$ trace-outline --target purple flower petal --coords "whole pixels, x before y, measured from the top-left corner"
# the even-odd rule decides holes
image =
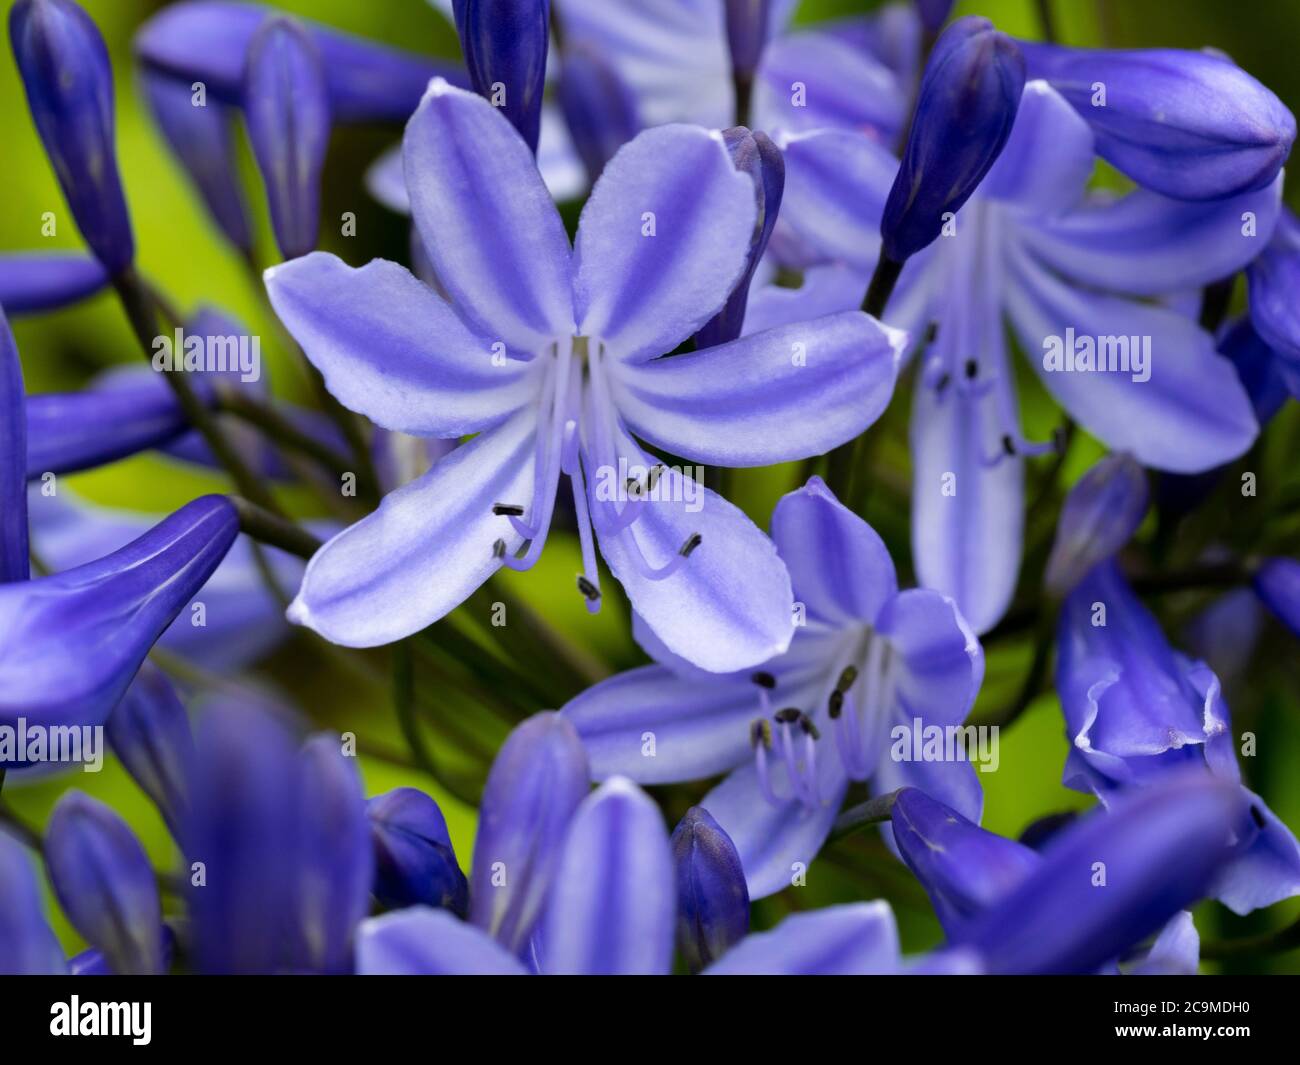
[[[632,362],[646,361],[671,351],[717,313],[743,273],[757,214],[752,181],[733,167],[720,134],[693,127],[673,125],[644,131],[610,160],[582,212],[575,244],[575,305],[580,334],[599,338],[612,358]]]
[[[494,762],[482,797],[471,878],[471,921],[516,955],[524,952],[549,895],[553,900],[560,871],[562,846],[577,810],[589,791],[589,769],[582,745],[570,722],[554,713],[541,713],[526,720],[510,734]]]
[[[485,100],[435,79],[408,124],[403,143],[405,169],[413,216],[432,264],[455,309],[483,334],[525,352],[536,353],[574,332],[570,248],[562,223],[528,148],[507,120]]]
[[[399,787],[367,801],[367,814],[376,862],[374,893],[380,903],[391,908],[424,905],[447,909],[463,917],[468,908],[468,883],[458,865],[444,818],[435,800],[413,787]]]
[[[689,354],[642,364],[613,364],[611,376],[615,403],[636,435],[671,452],[696,461],[725,466],[762,466],[821,454],[861,433],[883,413],[891,398],[905,336],[856,310],[777,328]]]
[[[1106,457],[1094,465],[1071,489],[1062,507],[1052,548],[1044,573],[1044,585],[1055,595],[1064,595],[1097,564],[1118,553],[1133,536],[1147,511],[1149,492],[1145,472],[1129,454],[1120,452]]]
[[[900,968],[900,948],[894,915],[885,901],[843,904],[787,917],[772,931],[748,936],[705,972],[711,975],[822,975],[896,975]]]
[[[477,927],[463,923],[446,912],[418,906],[367,920],[360,927],[357,938],[357,972],[361,975],[528,975],[524,965]]]
[[[1300,366],[1300,309],[1294,296],[1300,281],[1300,222],[1290,210],[1283,209],[1270,242],[1248,269],[1250,310],[1251,321],[1257,331],[1271,347],[1294,366]]]
[[[1266,560],[1255,574],[1253,585],[1258,596],[1280,621],[1288,627],[1296,636],[1300,638],[1300,562],[1290,558],[1279,557]]]
[[[693,973],[719,957],[748,933],[750,909],[743,867],[734,844],[705,808],[696,806],[689,809],[673,833],[671,841],[675,863],[677,890],[677,944]]]
[[[0,308],[0,586],[13,582],[26,581],[30,574],[26,474],[28,443],[24,380],[18,351],[2,308]]]
[[[1244,788],[1240,791],[1249,807],[1250,828],[1255,832],[1254,837],[1219,874],[1213,887],[1214,895],[1236,914],[1243,915],[1300,894],[1300,841],[1257,795]]]
[[[177,835],[188,808],[188,786],[184,772],[193,757],[194,743],[186,710],[164,673],[147,661],[120,702],[110,715],[106,724],[106,733],[114,752],[133,779],[158,807],[173,834]]]
[[[550,0],[454,0],[455,21],[471,83],[476,91],[499,107],[533,152],[537,151],[540,113],[545,80],[549,40]],[[501,101],[494,100],[499,88]]]
[[[1088,430],[1116,450],[1130,450],[1144,465],[1179,472],[1198,472],[1223,464],[1243,454],[1259,434],[1251,403],[1230,362],[1215,352],[1213,338],[1188,319],[1160,307],[1076,290],[1023,259],[1013,265],[1007,308],[1032,364],[1050,393]],[[1053,352],[1064,354],[1070,341],[1090,337],[1100,359],[1108,353],[1095,346],[1112,337],[1127,338],[1127,345],[1140,345],[1146,365],[1130,362],[1131,372],[1074,370],[1050,371],[1045,367]]]
[[[971,709],[984,677],[984,657],[981,645],[951,599],[928,589],[907,589],[887,600],[875,621],[875,631],[887,640],[894,655],[893,676],[895,702],[904,716],[924,718],[927,724],[952,725],[961,723]]]
[[[266,271],[267,289],[276,312],[325,378],[327,387],[344,405],[388,429],[420,435],[455,437],[495,427],[539,394],[538,364],[507,357],[490,335],[468,328],[445,301],[400,265],[379,259],[354,270],[333,255],[317,252]]]
[[[616,777],[605,783],[579,806],[571,823],[547,901],[543,935],[545,972],[557,974],[608,975],[667,975],[672,963],[675,916],[675,877],[670,841],[657,805],[630,781]]]
[[[0,975],[57,975],[67,973],[67,968],[61,947],[43,912],[39,883],[24,847],[6,833],[0,831],[0,895],[6,902],[0,909]]]
[[[502,565],[492,548],[498,537],[514,552],[523,540],[504,517],[493,514],[494,504],[532,498],[536,420],[533,410],[522,410],[502,425],[454,450],[420,478],[387,495],[377,511],[333,538],[312,558],[288,615],[291,621],[311,627],[331,641],[348,646],[376,646],[400,639],[430,625],[458,605]]]

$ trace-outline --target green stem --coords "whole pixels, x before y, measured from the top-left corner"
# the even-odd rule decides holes
[[[864,827],[889,821],[892,815],[892,809],[897,797],[897,790],[883,795],[873,797],[842,812],[833,824],[829,838],[829,842],[835,842],[855,833]]]
[[[339,476],[350,471],[349,460],[329,446],[302,430],[270,404],[258,399],[245,390],[219,389],[217,399],[218,409],[229,413],[254,426],[275,443],[299,452],[313,459],[330,472]]]
[[[239,496],[230,496],[230,500],[239,517],[241,531],[258,541],[279,548],[309,561],[322,545],[322,541],[300,526]]]

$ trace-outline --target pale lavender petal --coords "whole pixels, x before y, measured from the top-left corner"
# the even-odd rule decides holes
[[[422,907],[413,907],[363,921],[357,932],[356,954],[358,975],[527,975],[524,965],[481,930],[460,921],[445,911]]]
[[[876,901],[844,904],[788,917],[770,932],[749,935],[704,972],[709,975],[894,975],[899,971],[901,960],[897,927],[888,903]]]

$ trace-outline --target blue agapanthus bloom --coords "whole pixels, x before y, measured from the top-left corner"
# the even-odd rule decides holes
[[[921,354],[910,425],[913,454],[912,548],[920,582],[953,596],[976,632],[988,631],[1004,613],[1014,590],[1021,560],[1025,458],[1051,451],[1056,443],[1027,441],[1021,427],[1005,324],[1009,324],[1043,386],[1079,424],[1114,449],[1131,452],[1144,466],[1184,473],[1210,469],[1244,453],[1259,430],[1249,399],[1231,363],[1216,351],[1214,339],[1191,318],[1150,300],[1232,275],[1262,251],[1278,218],[1281,177],[1258,190],[1211,202],[1185,202],[1140,189],[1118,198],[1086,193],[1098,146],[1091,128],[1052,86],[1041,80],[1028,82],[1011,138],[981,186],[933,244],[909,260],[885,312],[885,320],[909,332],[915,346],[933,326],[933,339]],[[802,290],[768,288],[752,296],[749,328],[766,328],[788,319],[858,305],[880,248],[879,221],[896,162],[870,139],[844,131],[824,131],[786,139],[786,192],[773,246],[809,269]]]
[[[734,169],[720,136],[694,127],[670,126],[643,133],[610,162],[583,213],[573,251],[527,147],[497,110],[480,98],[436,80],[408,126],[403,149],[415,218],[445,298],[396,264],[378,260],[358,270],[321,253],[267,271],[267,286],[275,309],[341,402],[386,428],[428,437],[479,434],[420,479],[389,495],[377,512],[333,539],[312,561],[289,615],[340,644],[365,647],[402,638],[444,616],[499,568],[529,569],[545,545],[562,473],[572,483],[585,564],[579,588],[593,610],[600,604],[595,542],[642,617],[672,651],[716,672],[750,666],[786,649],[791,635],[789,578],[767,539],[730,503],[642,449],[632,433],[694,461],[735,466],[761,465],[817,454],[857,434],[879,415],[891,394],[901,336],[856,311],[791,325],[699,352],[663,358],[717,313],[745,268],[756,211],[751,180]]]
[[[851,781],[866,781],[876,793],[915,783],[977,821],[983,797],[972,762],[905,758],[893,730],[901,727],[910,738],[918,729],[961,725],[984,678],[982,648],[950,598],[928,589],[899,590],[893,562],[876,531],[842,505],[817,477],[804,487],[782,498],[773,516],[772,536],[791,573],[796,600],[806,614],[788,651],[763,663],[760,670],[710,677],[667,652],[644,632],[643,643],[661,662],[603,681],[571,701],[562,711],[582,737],[598,780],[618,773],[646,784],[728,775],[701,803],[734,841],[747,874],[750,896],[758,899],[789,885],[797,868],[810,862],[827,836]]]

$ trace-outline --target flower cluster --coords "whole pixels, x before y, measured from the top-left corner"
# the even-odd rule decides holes
[[[1025,41],[943,2],[893,2],[868,15],[817,22],[793,0],[434,0],[461,60],[434,60],[252,3],[182,0],[148,18],[128,42],[143,105],[203,208],[206,244],[248,268],[255,306],[178,308],[156,263],[154,205],[126,194],[117,154],[112,42],[75,0],[15,0],[8,31],[34,134],[85,253],[23,249],[0,254],[0,973],[809,974],[1196,973],[1208,930],[1300,895],[1300,846],[1269,768],[1295,756],[1293,641],[1300,633],[1300,490],[1289,455],[1300,391],[1300,224],[1283,201],[1296,120],[1275,94],[1222,53]],[[50,321],[110,289],[143,359],[49,389]],[[126,820],[96,772],[110,757],[155,807],[165,834]],[[1206,954],[1266,959],[1295,939],[1292,925]],[[356,167],[357,125],[401,141]],[[1028,717],[1051,720],[1059,750],[1021,744]],[[1063,764],[1057,802],[1038,805],[1043,757]],[[109,480],[156,504],[157,514],[102,500]],[[239,165],[241,126],[255,167]]]

